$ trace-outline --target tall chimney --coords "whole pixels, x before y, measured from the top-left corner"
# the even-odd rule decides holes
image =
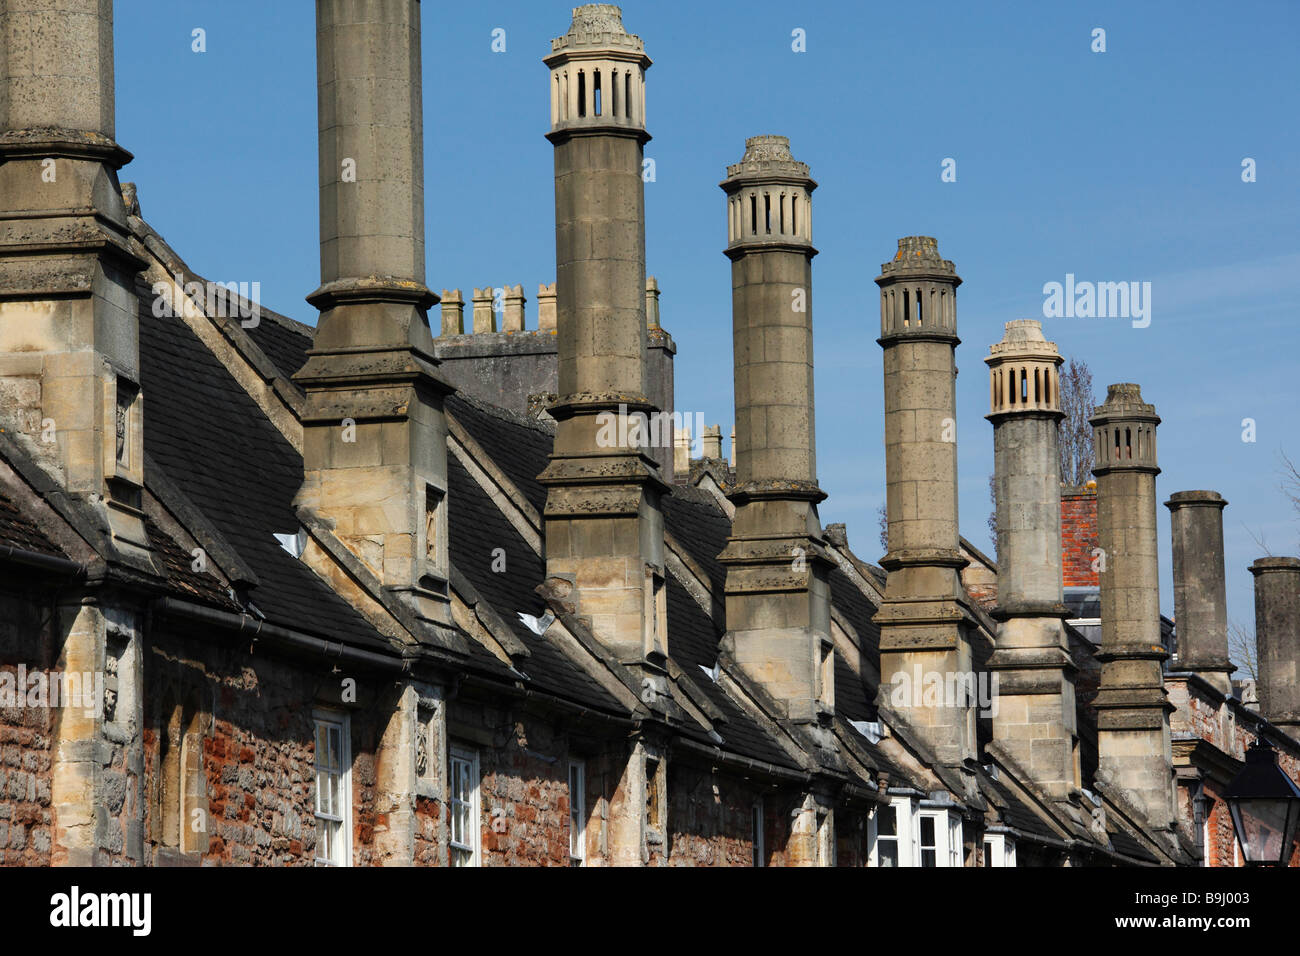
[[[927,704],[921,688],[913,687],[918,675],[974,675],[968,632],[973,618],[959,572],[968,563],[961,553],[958,527],[955,386],[956,311],[954,294],[960,282],[952,262],[939,257],[935,238],[914,236],[900,239],[895,259],[884,264],[876,281],[881,290],[881,337],[877,340],[884,350],[884,375],[888,550],[881,563],[888,573],[884,600],[874,619],[881,627],[881,694],[924,735],[942,763],[957,767],[976,757],[975,710],[959,699]]]
[[[150,568],[141,505],[143,482],[143,413],[135,275],[146,265],[130,249],[128,217],[116,171],[133,158],[114,141],[113,5],[110,0],[71,0],[57,4],[32,0],[6,0],[0,4],[0,382],[6,431],[27,435],[32,449],[62,488],[102,513],[119,557],[143,569]]]
[[[720,559],[727,568],[725,641],[740,668],[784,704],[789,718],[806,724],[825,720],[833,713],[834,692],[827,575],[828,561],[816,505],[826,497],[817,484],[814,417],[811,260],[817,254],[812,245],[810,195],[816,187],[806,164],[794,160],[785,136],[758,136],[747,139],[741,162],[729,166],[721,187],[727,195],[728,239],[726,254],[732,263],[733,347],[736,426],[736,484],[729,496],[736,506],[731,535]],[[704,456],[720,457],[721,428],[714,426],[705,429]]]
[[[449,388],[438,379],[427,311],[438,299],[425,285],[420,28],[419,0],[316,0],[322,285],[307,298],[321,312],[308,362],[293,378],[304,388],[304,482],[296,504],[332,523],[338,537],[394,594],[411,605],[444,639],[451,633],[446,544],[446,427],[442,401]]]
[[[1256,640],[1258,656],[1258,700],[1261,715],[1293,736],[1300,737],[1300,557],[1267,557],[1258,559],[1249,567],[1255,582]]]
[[[1224,694],[1231,696],[1231,675],[1236,666],[1229,660],[1227,627],[1223,521],[1223,510],[1228,503],[1217,492],[1200,490],[1174,493],[1164,505],[1171,511],[1172,552],[1176,634],[1180,669],[1197,673]]]
[[[551,131],[546,135],[554,147],[556,214],[558,400],[549,409],[557,424],[553,454],[539,479],[547,488],[545,519],[547,574],[573,582],[579,614],[591,617],[595,635],[609,643],[613,653],[655,686],[665,689],[666,620],[661,495],[667,487],[643,440],[649,429],[633,422],[655,412],[644,385],[646,330],[643,147],[646,142],[644,73],[651,63],[639,38],[624,31],[618,6],[591,4],[575,8],[569,32],[552,41],[552,53],[544,59],[551,72]]]
[[[143,617],[111,593],[120,572],[147,582],[157,575],[143,521],[143,411],[136,276],[146,264],[131,251],[129,219],[117,173],[132,157],[114,141],[113,5],[110,0],[0,0],[0,396],[0,430],[17,439],[38,461],[54,486],[51,496],[71,498],[98,515],[111,573],[91,576],[84,589],[63,589],[49,625],[58,638],[51,666],[63,674],[102,672],[108,660],[127,674],[141,667]],[[137,860],[145,857],[143,838],[124,813],[104,812],[112,804],[111,779],[99,755],[112,749],[129,765],[142,759],[143,704],[139,694],[123,694],[111,715],[63,707],[49,738],[49,856],[54,865],[92,866],[123,853]],[[44,655],[32,634],[30,665]],[[108,740],[110,717],[118,728]]]
[[[989,349],[991,421],[994,429],[997,530],[997,646],[987,665],[998,677],[999,705],[992,717],[994,739],[1009,752],[1039,786],[1060,801],[1079,785],[1074,673],[1062,620],[1070,614],[1063,602],[1060,508],[1060,465],[1058,424],[1061,419],[1058,370],[1062,360],[1054,343],[1047,342],[1036,319],[1006,322],[1003,340]]]
[[[1157,465],[1156,429],[1160,422],[1153,406],[1143,402],[1138,384],[1109,385],[1106,402],[1097,408],[1090,422],[1094,427],[1094,474],[1097,479],[1102,633],[1100,689],[1097,694],[1099,767],[1115,785],[1130,792],[1144,809],[1153,827],[1171,827],[1175,819],[1173,770],[1169,723],[1170,706],[1163,684],[1162,661],[1168,656],[1161,641],[1155,479],[1160,470]]]

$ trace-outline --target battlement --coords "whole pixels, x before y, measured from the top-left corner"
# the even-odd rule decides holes
[[[639,36],[627,32],[623,26],[621,8],[613,4],[587,4],[572,9],[572,23],[565,35],[551,39],[552,53],[592,50],[602,51],[621,49],[644,55],[644,44]]]
[[[556,283],[539,283],[537,295],[537,327],[532,329],[527,328],[526,297],[521,284],[472,288],[470,328],[466,329],[464,316],[465,300],[460,289],[443,289],[441,296],[441,323],[440,340],[460,336],[499,333],[507,335],[523,333],[555,335],[557,331]],[[648,275],[645,285],[647,328],[651,334],[651,346],[664,346],[675,349],[670,336],[661,327],[659,298],[661,294],[656,278]]]

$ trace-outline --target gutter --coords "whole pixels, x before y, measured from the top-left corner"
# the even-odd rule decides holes
[[[0,561],[7,561],[69,577],[82,577],[89,570],[85,564],[65,558],[17,548],[7,545],[0,545]]]
[[[211,626],[236,633],[249,633],[256,638],[267,638],[277,644],[327,658],[351,663],[366,667],[397,672],[406,672],[410,662],[400,656],[391,656],[350,646],[341,642],[330,641],[297,631],[269,624],[245,614],[223,611],[166,596],[153,602],[152,607],[160,616],[178,618]]]
[[[813,774],[807,772],[789,770],[766,762],[727,753],[720,748],[699,743],[687,737],[682,737],[672,743],[673,749],[683,749],[711,759],[722,764],[735,766],[778,779],[807,784],[813,780]]]

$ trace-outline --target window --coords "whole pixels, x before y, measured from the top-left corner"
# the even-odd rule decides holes
[[[919,849],[919,867],[959,867],[963,865],[963,846],[961,818],[958,814],[947,810],[923,810],[918,813]]]
[[[751,835],[752,853],[752,866],[757,867],[764,867],[766,858],[764,839],[764,817],[763,802],[760,797],[753,805],[752,810]]]
[[[892,805],[878,809],[876,816],[876,848],[877,866],[882,867],[895,868],[899,866],[899,849],[897,819],[898,815],[898,808]]]
[[[1016,860],[1015,841],[1004,833],[986,833],[983,842],[983,866],[991,868],[1016,867]]]
[[[917,835],[913,801],[909,796],[897,796],[887,805],[878,807],[868,820],[868,866],[886,867],[913,867],[917,852],[915,843]]]
[[[585,763],[581,761],[570,761],[569,767],[570,847],[569,853],[572,866],[583,866],[585,862],[586,839],[585,780]]]
[[[349,866],[351,861],[351,815],[349,718],[344,714],[318,712],[315,716],[315,764],[316,782],[315,815],[317,823],[316,864],[326,866]]]
[[[938,866],[939,857],[937,839],[936,816],[926,813],[919,818],[920,838],[920,866],[924,868],[934,868]]]
[[[477,751],[452,746],[450,759],[451,860],[453,866],[479,866],[479,776]]]

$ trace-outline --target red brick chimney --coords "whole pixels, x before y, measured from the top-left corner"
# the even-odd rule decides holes
[[[1096,485],[1090,482],[1088,486],[1063,486],[1061,496],[1061,520],[1063,559],[1062,566],[1064,587],[1099,587],[1099,574],[1094,568],[1094,549],[1099,548]]]

